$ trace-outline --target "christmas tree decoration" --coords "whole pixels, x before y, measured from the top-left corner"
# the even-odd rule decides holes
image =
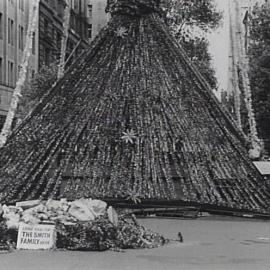
[[[118,199],[128,203],[141,204],[145,202],[169,204],[173,203],[227,208],[264,213],[268,211],[269,203],[269,190],[263,185],[264,179],[249,159],[245,146],[246,142],[239,130],[223,110],[209,86],[174,38],[170,35],[167,27],[163,21],[158,0],[117,0],[109,2],[107,10],[112,13],[111,20],[108,24],[92,42],[88,51],[83,53],[54,87],[47,92],[39,103],[10,136],[0,155],[0,202],[9,203],[23,200],[67,198],[71,200],[82,198]],[[123,38],[118,35],[123,26],[126,30]]]
[[[133,130],[128,130],[125,132],[123,132],[123,136],[120,138],[123,140],[127,143],[129,143],[133,144],[134,142],[133,140],[137,139],[136,138],[135,134]]]
[[[127,34],[127,29],[123,27],[120,27],[120,28],[116,30],[116,34],[118,38],[119,37],[124,38]]]
[[[57,77],[59,79],[61,79],[64,74],[65,64],[66,54],[66,50],[69,32],[70,17],[71,5],[70,0],[66,0],[65,3],[64,19],[63,26],[63,33],[61,41],[61,45],[60,58]]]

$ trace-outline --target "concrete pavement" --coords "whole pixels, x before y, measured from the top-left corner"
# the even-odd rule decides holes
[[[127,250],[125,253],[108,251],[104,252],[78,252],[56,251],[17,251],[7,254],[0,254],[0,270],[115,270],[228,270],[270,270],[270,222],[245,219],[231,218],[218,218],[212,217],[193,220],[165,219],[144,219],[139,222],[151,229],[161,233],[166,237],[176,239],[178,232],[181,232],[184,238],[184,243],[176,242],[172,242],[168,245],[157,249],[145,250]]]

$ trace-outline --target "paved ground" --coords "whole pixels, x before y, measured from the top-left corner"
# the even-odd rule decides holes
[[[184,238],[184,243],[173,242],[165,247],[149,250],[131,250],[124,253],[110,252],[74,252],[52,251],[18,251],[7,254],[0,254],[0,270],[228,270],[270,270],[270,221],[257,221],[226,218],[203,218],[195,220],[157,219],[147,219],[139,221],[144,225],[163,234],[167,237],[175,239],[178,232],[181,231]]]

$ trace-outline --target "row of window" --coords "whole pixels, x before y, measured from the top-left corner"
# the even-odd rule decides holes
[[[14,5],[14,1],[18,1],[19,3],[19,8],[20,10],[24,10],[24,0],[9,0],[9,4],[12,5]]]
[[[81,36],[82,39],[86,39],[90,37],[91,39],[91,32],[89,32],[89,28],[87,23],[81,18],[75,14],[73,13],[72,12],[70,19],[70,28],[72,29]],[[56,30],[53,23],[47,19],[44,19],[43,27],[44,35],[44,36],[49,37],[51,37],[53,40],[56,39],[57,43],[61,42],[62,33],[60,31]],[[88,34],[87,32],[88,30]]]
[[[43,64],[44,64],[48,66],[57,59],[59,58],[60,52],[60,46],[58,46],[58,49],[54,49],[44,46],[41,43],[40,46],[41,59],[43,59],[42,65]],[[69,40],[68,39],[66,53],[66,58],[71,54],[76,44],[75,44]],[[75,52],[73,56],[74,57],[76,57],[78,53]],[[59,43],[61,46],[61,40],[60,38]]]
[[[62,18],[64,14],[65,4],[66,3],[62,0],[45,0],[46,3],[57,12],[58,16]]]
[[[24,9],[24,0],[19,0],[19,9],[23,11]]]
[[[77,14],[73,12],[72,11],[70,18],[70,28],[72,29],[81,36],[82,39],[87,39],[89,38],[88,33],[88,25],[84,18],[83,18]]]
[[[0,133],[5,123],[6,117],[6,115],[0,115]],[[12,123],[12,128],[15,127],[18,122],[18,118],[16,117],[15,117]],[[1,94],[0,96],[0,105],[1,103]]]
[[[7,64],[8,64],[7,69],[7,85],[11,87],[15,87],[16,81],[16,76],[15,71],[14,64],[12,61],[8,61]],[[5,84],[4,73],[4,69],[3,60],[4,59],[0,58],[0,84]],[[34,77],[35,73],[35,71],[33,70],[31,70],[31,79]],[[17,71],[19,77],[20,68],[22,67],[18,66]]]
[[[8,77],[7,81],[7,85],[11,87],[14,87],[15,83],[14,65],[14,63],[10,61],[8,61],[8,66],[7,73]],[[1,57],[0,60],[0,83],[5,83],[4,76],[4,72],[3,74],[4,68],[3,61]]]
[[[62,33],[55,28],[47,19],[44,19],[44,36],[47,40],[48,38],[52,39],[52,41],[56,40],[56,44],[59,49],[61,47]]]
[[[15,32],[14,22],[12,19],[8,18],[8,44],[11,44],[9,45],[14,46],[15,40]],[[18,46],[21,51],[23,51],[24,47],[25,37],[24,27],[20,25],[19,24],[18,31]],[[0,13],[0,39],[3,39],[3,15],[4,14]],[[35,33],[33,34],[32,45],[32,54],[35,54]]]

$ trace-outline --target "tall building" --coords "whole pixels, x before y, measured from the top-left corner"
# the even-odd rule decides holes
[[[39,9],[39,22],[36,30],[34,34],[32,53],[30,57],[28,72],[28,78],[32,78],[41,66],[50,64],[59,60],[63,30],[64,15],[66,3],[70,3],[70,23],[69,28],[66,55],[67,67],[81,51],[87,48],[90,41],[107,21],[107,16],[105,12],[106,0],[44,0],[40,0]],[[0,131],[3,126],[18,76],[28,27],[30,5],[32,0],[1,0],[0,3]]]
[[[229,77],[227,91],[227,96],[234,99],[234,108],[229,108],[233,110],[235,114],[235,117],[240,127],[241,125],[240,112],[235,108],[239,108],[241,105],[240,94],[240,84],[241,78],[239,77],[240,71],[240,65],[244,63],[247,56],[247,50],[250,42],[249,37],[249,15],[252,11],[255,5],[269,4],[270,0],[230,0],[230,42],[229,46],[230,50],[229,57]]]
[[[222,95],[222,101],[229,106],[229,109],[233,114],[239,128],[248,136],[252,146],[256,151],[256,155],[251,155],[253,159],[258,159],[260,156],[260,150],[262,142],[262,137],[259,136],[258,130],[260,131],[260,127],[258,129],[254,109],[255,104],[253,100],[250,76],[249,50],[251,41],[250,36],[250,19],[253,13],[254,8],[258,5],[269,5],[269,2],[264,0],[230,0],[230,47],[229,70],[229,76],[227,92]]]
[[[43,65],[47,65],[59,59],[63,29],[64,13],[66,2],[69,2],[71,7],[70,14],[70,26],[67,45],[67,57],[73,54],[69,62],[69,63],[83,50],[87,47],[89,43],[97,34],[100,30],[107,22],[109,17],[105,12],[105,9],[107,4],[107,0],[41,0],[40,4],[39,19],[39,68]]]
[[[39,12],[39,68],[43,65],[48,65],[59,60],[63,30],[64,15],[66,4],[66,0],[41,0]],[[83,49],[87,48],[89,40],[88,27],[88,13],[87,8],[89,0],[68,0],[71,6],[70,15],[70,25],[68,33],[67,49],[66,53],[68,57],[72,52],[73,58]]]
[[[105,12],[105,11],[107,4],[107,0],[89,0],[88,8],[89,18],[89,36],[93,39],[98,33],[102,28],[102,27],[106,25],[109,19],[109,14]]]
[[[0,3],[0,128],[2,128],[7,113],[14,88],[17,80],[24,49],[29,18],[29,0],[1,0]],[[38,66],[38,56],[36,52],[38,39],[34,38],[32,54],[31,53],[28,70],[29,69],[28,74],[34,74]],[[36,32],[34,36],[38,36]]]

